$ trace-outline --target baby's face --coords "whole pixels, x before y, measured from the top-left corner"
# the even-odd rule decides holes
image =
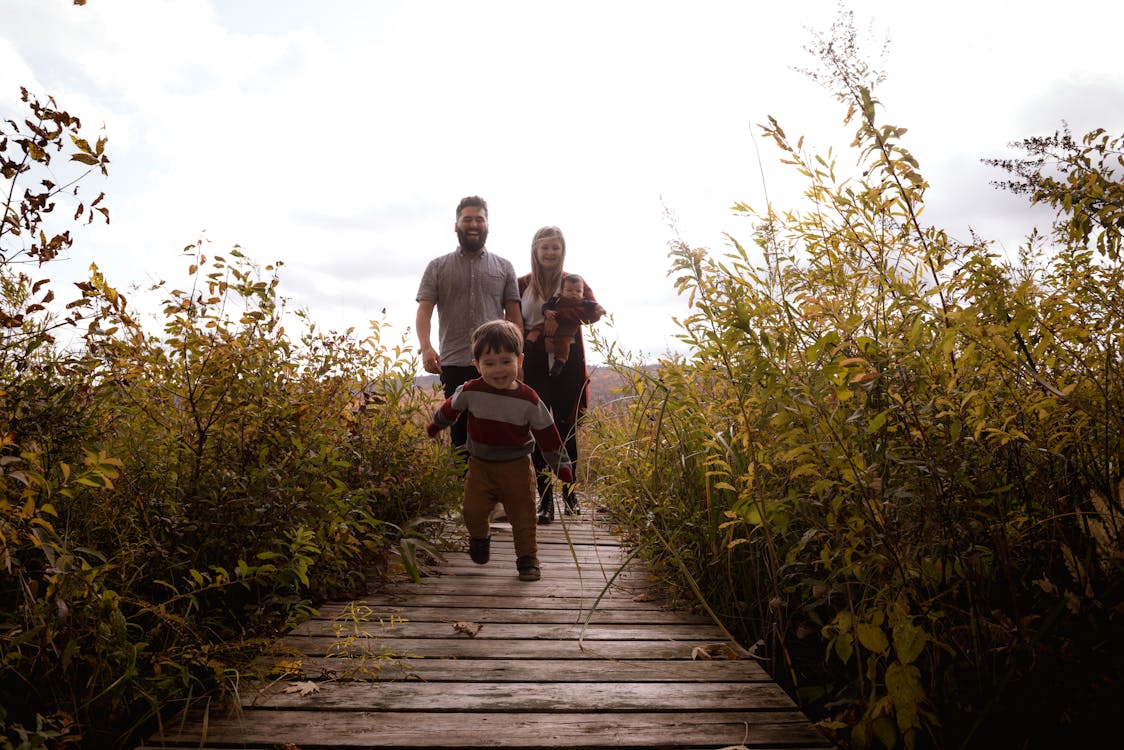
[[[584,295],[584,284],[581,282],[564,282],[560,292],[560,297],[573,301],[581,301]]]

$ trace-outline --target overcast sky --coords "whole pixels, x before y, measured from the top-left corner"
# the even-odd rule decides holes
[[[606,332],[628,349],[653,356],[678,347],[671,318],[686,310],[668,278],[669,210],[686,242],[724,252],[723,231],[749,242],[749,226],[729,210],[736,201],[764,207],[762,170],[774,206],[795,206],[797,186],[756,126],[771,115],[812,150],[846,141],[839,104],[794,68],[815,67],[804,47],[838,16],[835,0],[742,1],[392,2],[357,0],[142,0],[0,0],[0,117],[21,117],[20,85],[81,117],[92,138],[104,127],[111,161],[109,180],[91,179],[86,192],[106,191],[113,224],[80,231],[69,262],[46,270],[61,299],[93,260],[126,295],[130,287],[187,279],[181,248],[205,235],[215,255],[236,244],[261,264],[283,261],[281,291],[323,328],[362,330],[384,310],[396,337],[412,327],[418,281],[428,259],[455,248],[454,207],[462,195],[481,194],[490,204],[489,249],[512,260],[518,273],[529,271],[530,237],[540,225],[560,225],[568,240],[567,269],[583,274],[616,321]],[[973,229],[1012,250],[1032,224],[1022,202],[989,186],[999,175],[978,160],[1005,154],[1008,141],[1052,133],[1065,119],[1077,133],[1097,126],[1124,134],[1124,69],[1119,45],[1124,3],[1096,0],[1066,9],[1040,2],[855,0],[846,4],[877,45],[889,38],[881,121],[909,128],[905,141],[931,183],[926,218],[963,238]]]

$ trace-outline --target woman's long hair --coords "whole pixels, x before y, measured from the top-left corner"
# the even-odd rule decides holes
[[[545,302],[551,298],[559,287],[565,262],[565,239],[560,228],[556,226],[545,226],[536,231],[532,239],[531,258],[531,286],[536,294]],[[542,267],[538,259],[536,249],[540,240],[556,237],[560,240],[562,248],[562,256],[557,268],[552,271],[548,271]]]

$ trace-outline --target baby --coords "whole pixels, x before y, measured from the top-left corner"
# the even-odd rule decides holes
[[[576,274],[567,274],[562,279],[559,293],[544,304],[542,309],[546,319],[543,325],[532,328],[527,335],[527,341],[536,342],[540,336],[545,336],[546,347],[551,360],[549,376],[558,376],[562,371],[569,357],[571,346],[582,324],[595,321],[605,314],[604,308],[595,301],[585,299],[585,287],[583,278]]]

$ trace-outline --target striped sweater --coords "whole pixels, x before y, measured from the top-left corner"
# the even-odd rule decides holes
[[[480,377],[464,383],[439,407],[426,431],[431,436],[452,425],[463,412],[468,412],[468,437],[465,448],[470,455],[486,461],[510,461],[530,454],[537,443],[546,462],[562,481],[572,481],[571,463],[550,412],[534,390],[521,382],[515,390],[498,390],[491,387]]]

